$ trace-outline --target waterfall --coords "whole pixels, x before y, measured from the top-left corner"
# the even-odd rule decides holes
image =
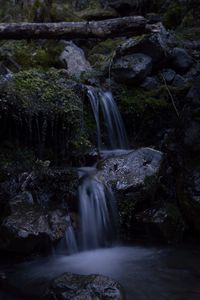
[[[64,237],[60,242],[56,250],[57,253],[65,253],[67,248],[67,250],[68,254],[72,254],[78,252],[78,247],[76,237],[73,226],[71,220],[70,216],[68,214],[66,218],[67,224],[67,229],[66,229]]]
[[[79,188],[80,209],[81,227],[80,237],[81,247],[84,249],[99,248],[108,245],[114,236],[116,216],[115,215],[115,200],[113,196],[111,191],[105,187],[102,183],[96,180],[95,177],[87,175],[82,181],[82,183]]]
[[[103,118],[105,124],[107,129],[107,134],[108,148],[113,149],[127,149],[128,145],[126,133],[122,119],[116,104],[110,91],[105,92],[99,89],[91,87],[88,87],[88,95],[94,115],[95,120],[97,129],[97,141],[98,149],[101,150],[102,148],[102,137],[100,119],[100,111],[101,111]]]
[[[78,248],[76,239],[74,229],[72,225],[70,224],[67,228],[66,233],[65,231],[65,236],[67,247],[69,254],[72,254],[78,252]]]

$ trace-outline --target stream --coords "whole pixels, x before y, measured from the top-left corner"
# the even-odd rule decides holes
[[[150,247],[134,245],[128,246],[116,244],[115,231],[116,212],[114,195],[111,190],[95,178],[95,166],[91,168],[80,168],[80,177],[81,183],[79,187],[80,223],[80,231],[77,235],[73,230],[73,225],[67,228],[65,241],[68,246],[68,252],[72,255],[67,255],[67,250],[62,255],[57,252],[46,258],[37,258],[21,263],[12,263],[1,260],[0,271],[5,272],[7,278],[0,281],[2,287],[0,293],[0,299],[7,300],[39,299],[43,293],[47,282],[51,279],[65,272],[70,272],[80,274],[99,274],[106,275],[120,282],[125,289],[128,300],[196,300],[200,300],[200,245],[184,245],[177,247]],[[128,150],[126,134],[120,114],[110,92],[105,92],[89,88],[88,93],[97,127],[97,137],[98,151],[102,153],[103,157],[118,155]],[[108,147],[103,147],[101,124],[100,107],[108,132],[107,137]]]
[[[195,245],[191,246],[183,245],[177,248],[142,247],[144,246],[118,246],[110,248],[87,251],[68,256],[62,255],[45,258],[41,258],[12,266],[12,271],[8,279],[11,285],[25,292],[26,295],[31,297],[25,299],[37,299],[38,293],[41,293],[39,281],[41,283],[65,272],[69,272],[81,274],[101,274],[106,275],[120,282],[125,289],[128,300],[141,300],[145,299],[156,300],[168,299],[173,300],[200,300],[200,247]],[[0,294],[2,300],[17,300],[22,298]],[[7,266],[8,271],[10,266]]]

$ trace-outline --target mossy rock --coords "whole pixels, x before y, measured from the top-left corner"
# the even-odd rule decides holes
[[[108,72],[109,68],[111,65],[114,55],[116,48],[122,43],[122,39],[121,38],[117,38],[115,39],[108,39],[104,41],[102,41],[98,43],[89,51],[88,55],[88,59],[90,62],[93,68],[104,72]]]
[[[13,141],[13,145],[17,142],[20,146],[32,148],[40,158],[47,160],[55,159],[55,151],[59,158],[69,157],[74,151],[86,149],[91,145],[88,139],[87,129],[83,126],[84,118],[83,106],[84,92],[81,85],[69,79],[64,70],[49,69],[48,71],[44,72],[34,69],[32,70],[17,72],[11,80],[6,82],[1,86],[0,93],[2,101],[0,107],[1,122],[7,126],[9,134],[5,132],[1,133],[1,140]]]
[[[55,67],[59,66],[59,56],[63,48],[63,44],[53,41],[8,41],[3,43],[0,47],[0,60],[4,61],[12,71],[25,70],[35,68],[47,69],[51,67]]]

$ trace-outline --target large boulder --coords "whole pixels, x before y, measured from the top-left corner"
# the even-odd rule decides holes
[[[22,254],[29,254],[35,252],[49,252],[56,243],[64,237],[67,227],[71,225],[69,217],[67,217],[70,212],[77,212],[78,203],[76,198],[76,194],[78,183],[78,177],[76,173],[70,170],[40,170],[29,173],[24,173],[4,182],[0,186],[1,223],[0,228],[0,249],[9,252],[16,252]]]
[[[65,47],[63,51],[60,56],[60,60],[65,68],[66,68],[68,73],[70,76],[74,76],[78,78],[80,77],[82,73],[89,72],[92,70],[92,69],[88,61],[86,60],[85,55],[82,49],[77,46],[71,41],[69,42],[65,42]]]
[[[61,299],[64,300],[82,300],[86,299],[105,300],[125,300],[125,295],[122,286],[118,283],[108,277],[100,275],[82,275],[67,273],[65,273],[52,281],[49,286],[46,292],[44,299],[47,300]]]
[[[53,244],[63,238],[67,227],[67,221],[66,217],[67,213],[61,210],[41,211],[40,207],[36,206],[29,206],[22,202],[20,203],[18,202],[17,206],[13,212],[3,220],[2,225],[1,223],[0,238],[1,244],[0,249],[6,251],[10,252],[14,252],[24,254],[29,254],[33,252],[47,252],[51,251]]]
[[[158,174],[162,161],[163,157],[163,153],[159,151],[149,148],[142,148],[134,151],[130,151],[128,154],[124,154],[110,158],[106,159],[98,164],[98,168],[99,170],[97,174],[98,179],[105,183],[109,185],[116,191],[131,191],[137,190],[148,185],[148,181],[153,183],[155,178]]]
[[[159,173],[162,161],[163,161],[163,153],[150,148],[142,148],[134,151],[130,151],[128,154],[124,154],[110,158],[108,158],[99,163],[96,178],[108,186],[110,186],[115,194],[118,204],[120,231],[120,238],[127,240],[132,240],[137,238],[135,233],[133,234],[133,228],[138,212],[142,212],[147,208],[151,206],[151,202],[155,200],[155,195],[158,183]]]
[[[159,66],[164,63],[169,56],[169,51],[166,38],[164,34],[156,33],[157,34],[145,35],[141,37],[131,38],[129,39],[117,48],[116,52],[116,56],[119,57],[126,55],[129,55],[135,53],[142,53],[152,58],[153,63],[158,63]]]
[[[131,84],[141,82],[151,73],[152,67],[152,59],[148,56],[144,54],[138,53],[134,53],[136,54],[128,55],[124,56],[115,60],[114,64],[112,66],[112,73],[116,81],[122,83]]]

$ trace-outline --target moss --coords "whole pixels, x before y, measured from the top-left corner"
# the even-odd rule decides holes
[[[200,22],[199,17],[200,19],[200,14],[199,9],[198,9],[193,8],[186,12],[186,13],[182,21],[181,26],[182,27],[187,27],[185,28],[189,27],[200,26]]]
[[[182,19],[184,11],[183,10],[183,6],[181,4],[177,3],[173,3],[173,4],[169,6],[169,7],[164,14],[163,17],[164,24],[169,28],[172,29],[176,28],[177,26],[181,24]]]
[[[151,91],[145,91],[144,93],[144,90],[139,88],[132,89],[124,88],[123,89],[120,95],[118,95],[118,100],[121,107],[124,112],[131,113],[144,114],[144,112],[150,109],[155,110],[165,109],[168,105],[167,101],[168,97],[166,90],[162,86],[160,89]]]
[[[122,40],[123,39],[117,38],[115,39],[109,39],[100,42],[92,48],[88,55],[88,59],[90,62],[93,68],[102,71],[108,71],[110,65],[113,58],[114,53],[117,47],[121,44]]]
[[[36,159],[34,152],[31,149],[25,148],[16,147],[13,142],[3,142],[5,143],[1,143],[0,152],[0,182],[6,180],[11,175],[17,174],[24,171],[24,170],[29,171],[31,171]]]
[[[188,27],[184,28],[179,28],[179,29],[175,31],[175,36],[178,40],[178,41],[182,42],[184,40],[199,40],[200,38],[200,27],[191,27],[187,28]]]
[[[15,74],[12,80],[8,81],[5,85],[1,87],[0,92],[1,97],[0,114],[4,127],[6,122],[9,135],[5,131],[3,139],[7,139],[24,146],[27,146],[31,144],[31,148],[35,149],[39,158],[43,160],[51,160],[55,159],[55,151],[61,157],[61,150],[64,158],[71,155],[72,150],[87,148],[90,146],[87,136],[87,130],[84,126],[83,111],[83,98],[81,86],[67,77],[66,73],[61,70],[51,69],[46,72],[42,72],[35,69],[22,71]]]
[[[0,60],[2,60],[10,62],[9,68],[13,71],[16,71],[16,64],[21,69],[39,68],[46,69],[57,66],[59,60],[59,56],[63,48],[63,44],[52,41],[46,41],[42,43],[38,41],[30,41],[32,42],[24,41],[8,41],[3,43],[3,44],[0,48]],[[14,62],[12,65],[12,61]]]
[[[37,70],[23,71],[15,74],[13,82],[9,85],[8,90],[11,97],[15,96],[17,104],[22,108],[32,114],[38,113],[42,111],[48,113],[48,112],[55,113],[72,113],[71,116],[68,116],[68,121],[73,118],[73,113],[80,112],[81,101],[79,97],[77,96],[73,90],[69,88],[65,89],[59,82],[60,77],[62,76],[62,72],[55,69],[52,69],[47,72],[43,73]]]
[[[109,55],[121,44],[122,40],[123,39],[117,38],[115,39],[108,39],[99,43],[93,47],[89,54],[91,55],[94,54],[98,53],[99,54]]]

